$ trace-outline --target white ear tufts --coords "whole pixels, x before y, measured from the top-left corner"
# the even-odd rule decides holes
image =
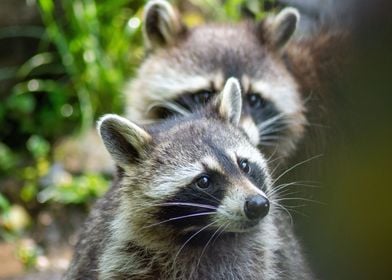
[[[106,148],[117,164],[123,167],[136,162],[140,159],[147,145],[151,140],[150,134],[143,129],[127,119],[117,115],[109,114],[102,117],[97,124],[97,129],[102,140]]]
[[[266,23],[267,25],[267,30],[271,45],[276,48],[279,49],[283,48],[290,39],[296,30],[300,19],[300,15],[297,9],[290,7],[286,7],[275,16],[271,18],[267,19]]]
[[[300,15],[299,11],[295,8],[291,7],[287,7],[283,9],[282,9],[279,14],[278,14],[276,19],[277,21],[281,21],[288,17],[292,17],[291,16],[295,17],[295,21],[297,25],[300,19]]]
[[[223,90],[221,93],[219,111],[220,114],[230,121],[233,125],[237,126],[239,122],[241,116],[242,104],[242,100],[241,89],[239,81],[235,78],[231,77],[226,82]]]
[[[106,114],[98,120],[97,125],[97,129],[100,133],[101,132],[101,128],[103,123],[109,124],[109,123],[113,126],[117,128],[121,131],[131,130],[134,131],[136,136],[140,139],[144,141],[148,141],[151,140],[151,136],[143,129],[134,123],[125,118],[115,114]]]
[[[184,27],[179,16],[177,12],[173,7],[168,1],[160,0],[151,0],[153,1],[148,1],[144,9],[143,24],[143,32],[145,44],[148,49],[153,49],[164,46],[173,44]]]

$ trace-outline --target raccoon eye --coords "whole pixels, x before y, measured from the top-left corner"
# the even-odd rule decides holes
[[[205,175],[204,175],[200,177],[196,180],[196,186],[201,189],[207,189],[210,185],[211,182],[209,177]]]
[[[238,162],[240,163],[238,163],[240,168],[244,173],[248,174],[250,173],[250,169],[249,162],[245,159],[243,159]]]
[[[205,104],[212,98],[213,94],[213,92],[208,90],[200,90],[202,91],[196,92],[193,96],[193,100],[198,104]]]
[[[261,95],[254,93],[252,93],[247,95],[247,101],[250,107],[253,108],[264,108],[266,105],[266,100],[260,96]]]

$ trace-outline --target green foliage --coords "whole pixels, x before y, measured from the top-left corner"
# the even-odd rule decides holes
[[[46,188],[40,192],[38,198],[41,203],[52,201],[64,204],[78,204],[85,203],[91,201],[96,198],[101,196],[107,189],[109,184],[108,180],[99,174],[87,173],[83,175],[70,178],[68,181],[60,183],[56,185],[52,185]]]
[[[30,222],[26,209],[31,209],[39,205],[52,203],[68,205],[89,203],[104,193],[109,185],[108,179],[100,174],[86,173],[75,176],[71,174],[48,185],[42,184],[42,179],[49,174],[53,164],[53,151],[56,141],[64,137],[90,128],[96,118],[105,113],[122,113],[125,105],[122,89],[126,81],[133,76],[143,56],[143,50],[141,28],[141,16],[145,0],[69,0],[65,1],[45,0],[37,0],[43,26],[8,27],[0,29],[0,40],[20,38],[28,38],[34,41],[37,48],[31,56],[18,66],[0,68],[0,82],[13,83],[11,89],[3,95],[0,104],[0,183],[5,178],[11,178],[20,185],[19,193],[11,199],[0,193],[0,238],[9,240],[22,234]],[[196,9],[187,10],[184,1],[174,1],[186,10],[182,11],[186,24],[195,25],[209,18],[220,21],[237,21],[241,19],[244,11],[254,14],[258,18],[263,17],[266,4],[274,4],[274,0],[188,0]],[[38,249],[33,246],[21,247],[20,256],[26,265],[33,265],[38,255]]]
[[[49,39],[56,47],[64,71],[68,74],[69,80],[57,84],[64,89],[76,94],[81,115],[81,124],[83,128],[90,127],[95,117],[105,112],[121,112],[124,103],[121,94],[121,88],[125,80],[130,74],[132,68],[136,66],[141,57],[141,38],[139,25],[133,25],[131,29],[127,23],[130,18],[135,17],[140,21],[137,16],[143,1],[102,1],[99,5],[93,0],[80,1],[82,0],[63,1],[59,12],[52,0],[40,0],[39,2],[43,19]],[[46,60],[41,56],[42,61]]]
[[[28,240],[23,240],[18,244],[17,249],[17,256],[18,258],[26,268],[31,268],[36,266],[39,257],[43,255],[43,251],[33,240],[27,239]]]

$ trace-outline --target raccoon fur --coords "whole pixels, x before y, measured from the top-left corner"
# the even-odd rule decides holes
[[[302,137],[308,124],[309,107],[319,116],[326,106],[321,97],[329,88],[322,83],[331,81],[330,72],[335,66],[337,36],[330,34],[324,34],[307,39],[292,40],[300,17],[295,8],[285,8],[275,16],[270,16],[260,22],[246,21],[239,23],[209,23],[192,28],[186,27],[182,22],[178,12],[167,1],[155,0],[148,2],[145,8],[143,29],[147,55],[136,76],[129,84],[126,91],[127,101],[127,115],[130,119],[145,123],[164,118],[172,114],[185,114],[206,103],[216,94],[221,91],[228,77],[236,77],[240,82],[243,94],[243,108],[240,123],[254,145],[258,145],[265,154],[274,154],[278,157],[285,159],[293,153]]]
[[[265,280],[294,279],[313,279],[302,255],[300,246],[294,236],[287,216],[278,207],[276,194],[272,189],[273,181],[270,176],[266,158],[250,142],[248,137],[239,127],[242,101],[239,82],[234,79],[229,79],[222,93],[204,109],[187,116],[172,118],[158,124],[142,127],[124,118],[114,115],[107,115],[99,121],[98,129],[105,145],[118,167],[118,178],[103,198],[99,200],[88,219],[76,248],[74,257],[64,279],[234,279],[261,279]]]

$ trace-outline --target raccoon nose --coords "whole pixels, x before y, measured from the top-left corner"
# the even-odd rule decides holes
[[[246,199],[244,207],[244,211],[246,216],[250,219],[252,220],[261,219],[267,215],[269,211],[270,204],[268,199],[265,197],[261,195],[253,195],[255,196],[250,196]]]

